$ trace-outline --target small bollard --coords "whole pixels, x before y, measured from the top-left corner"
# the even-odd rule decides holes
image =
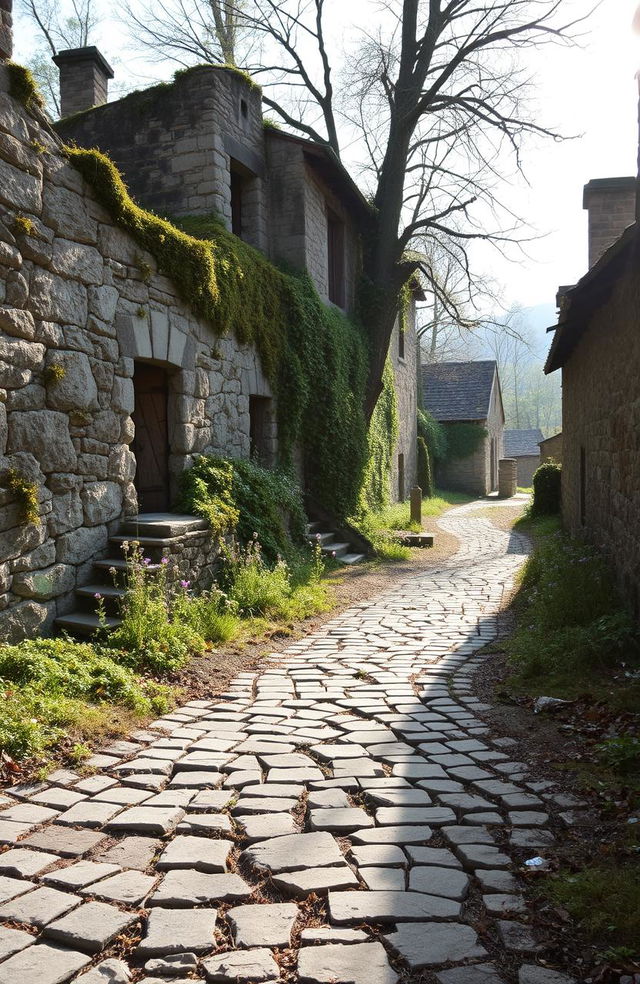
[[[410,514],[411,522],[422,526],[422,488],[415,486],[411,489],[410,498]]]

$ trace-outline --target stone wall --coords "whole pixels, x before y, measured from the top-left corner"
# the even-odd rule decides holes
[[[547,439],[540,444],[540,449],[541,453],[540,460],[542,464],[548,461],[553,461],[557,463],[562,463],[563,455],[562,456],[563,438],[562,431],[552,437]]]
[[[174,493],[176,478],[198,452],[248,457],[250,437],[249,396],[272,397],[255,353],[228,338],[217,341],[209,325],[195,318],[168,279],[155,273],[147,277],[146,265],[155,271],[155,260],[113,224],[86,184],[61,153],[55,136],[8,95],[7,69],[0,69],[0,640],[39,632],[71,607],[74,587],[89,580],[91,563],[105,551],[109,537],[125,516],[136,512],[135,460],[132,454],[135,362],[151,362],[167,370],[169,382],[169,463]],[[7,476],[11,469],[38,485],[40,523],[21,525],[17,500],[7,491]]]
[[[412,487],[417,484],[417,381],[419,377],[419,344],[415,329],[416,313],[415,299],[413,297],[408,307],[404,337],[404,357],[400,356],[399,323],[395,326],[392,336],[390,348],[398,406],[399,430],[398,440],[392,456],[391,491],[392,502],[399,500],[399,456],[404,455],[404,498],[408,498]]]
[[[12,12],[13,0],[0,0],[0,59],[10,59],[12,55]]]
[[[489,442],[484,438],[477,449],[469,456],[462,458],[457,458],[438,463],[436,467],[436,483],[439,488],[450,490],[466,492],[473,495],[484,496],[489,490],[487,459]],[[477,421],[482,426],[486,426],[486,421]],[[445,431],[449,425],[445,423]]]
[[[520,488],[530,488],[533,483],[533,476],[540,464],[540,455],[532,455],[528,456],[519,456],[517,459],[517,483]]]
[[[635,221],[637,183],[635,177],[622,177],[591,180],[584,188],[583,207],[588,210],[588,240],[589,268],[593,266],[606,250],[610,246],[618,239],[626,227]]]
[[[589,326],[563,368],[563,443],[562,500],[564,525],[572,534],[584,534],[602,550],[614,567],[620,586],[636,613],[640,613],[640,392],[637,384],[640,374],[640,336],[637,319],[640,308],[640,283],[637,276],[637,259],[633,259],[631,268],[620,276],[609,300],[593,314]]]
[[[259,248],[266,249],[266,210],[264,182],[264,139],[260,92],[233,70],[202,66],[178,75],[174,83],[144,90],[86,113],[60,121],[55,127],[66,141],[76,141],[79,145],[102,149],[119,167],[134,198],[146,207],[163,215],[208,214],[217,212],[230,230],[232,221],[230,176],[232,160],[248,174],[243,204],[243,238]]]

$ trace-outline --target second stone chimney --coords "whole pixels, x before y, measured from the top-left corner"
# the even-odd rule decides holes
[[[95,45],[82,48],[64,50],[57,53],[52,59],[59,68],[60,80],[60,101],[62,118],[105,104],[108,96],[108,81],[114,77],[114,72]]]
[[[636,199],[637,179],[633,177],[615,177],[591,180],[584,188],[583,206],[588,212],[588,231],[589,269],[595,264],[606,250],[618,239],[626,228],[636,220]]]

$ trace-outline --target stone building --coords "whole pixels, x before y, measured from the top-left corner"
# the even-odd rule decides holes
[[[543,439],[542,430],[537,429],[513,430],[504,430],[504,456],[511,459],[515,459],[517,463],[517,485],[522,488],[530,488],[533,481],[533,475],[540,463],[540,443]]]
[[[539,442],[540,456],[540,463],[554,462],[558,464],[562,464],[563,457],[562,452],[562,442],[563,436],[561,431],[559,433]]]
[[[635,221],[634,178],[590,182],[587,188],[608,187],[608,221],[602,219],[603,206],[598,202],[598,222],[589,221],[591,268],[578,284],[562,295],[559,318],[545,369],[547,373],[562,369],[563,405],[562,454],[562,512],[564,527],[573,534],[584,535],[601,549],[615,568],[620,587],[637,615],[640,611],[640,334],[637,328],[640,320],[640,227]],[[590,207],[594,201],[591,192],[584,199]]]
[[[229,335],[218,339],[207,321],[195,315],[171,279],[158,273],[155,258],[119,227],[63,152],[60,139],[38,108],[27,109],[10,94],[12,75],[6,64],[0,64],[0,474],[0,642],[45,631],[77,606],[76,588],[90,600],[96,572],[114,563],[102,559],[128,537],[151,529],[159,550],[173,554],[194,580],[211,565],[216,552],[201,521],[186,518],[141,525],[140,511],[163,512],[173,501],[178,476],[201,452],[248,458],[258,444],[261,460],[275,461],[277,450],[274,397],[255,350]],[[263,128],[258,92],[246,79],[225,69],[195,69],[162,89],[167,102],[158,101],[156,90],[96,109],[89,107],[105,98],[109,66],[92,49],[58,55],[61,70],[77,71],[86,88],[84,111],[74,102],[77,143],[82,143],[80,125],[86,126],[90,144],[101,118],[112,120],[116,157],[142,204],[176,215],[217,213],[225,224],[273,258],[284,258],[308,269],[322,298],[348,312],[353,310],[366,203],[338,161],[322,150]],[[415,361],[395,359],[399,396],[406,422],[401,454],[415,448],[415,399],[406,380],[415,376]],[[37,488],[39,523],[22,523],[20,500],[6,483],[11,474]],[[10,3],[0,0],[0,54],[9,55]],[[133,149],[120,139],[126,115],[136,122],[127,132]],[[64,93],[79,91],[66,83]],[[70,138],[71,120],[63,136]]]
[[[423,407],[450,432],[458,424],[474,424],[484,429],[485,433],[473,452],[464,457],[451,456],[436,466],[436,482],[442,488],[464,491],[474,495],[486,495],[498,488],[498,462],[503,457],[505,420],[497,364],[492,360],[469,362],[457,362],[430,364],[422,367]]]

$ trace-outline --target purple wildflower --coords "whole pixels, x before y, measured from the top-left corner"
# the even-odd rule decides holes
[[[169,562],[169,558],[167,557],[162,557],[161,560],[161,564],[163,565],[167,565]]]
[[[143,565],[147,567],[151,565],[151,560],[152,559],[144,557],[146,558],[143,558]]]
[[[181,589],[182,587],[185,591],[186,590],[190,587],[190,583],[192,583],[188,580],[181,580],[180,583]]]
[[[98,592],[97,591],[94,595],[94,598],[99,601],[102,600],[102,595]]]

